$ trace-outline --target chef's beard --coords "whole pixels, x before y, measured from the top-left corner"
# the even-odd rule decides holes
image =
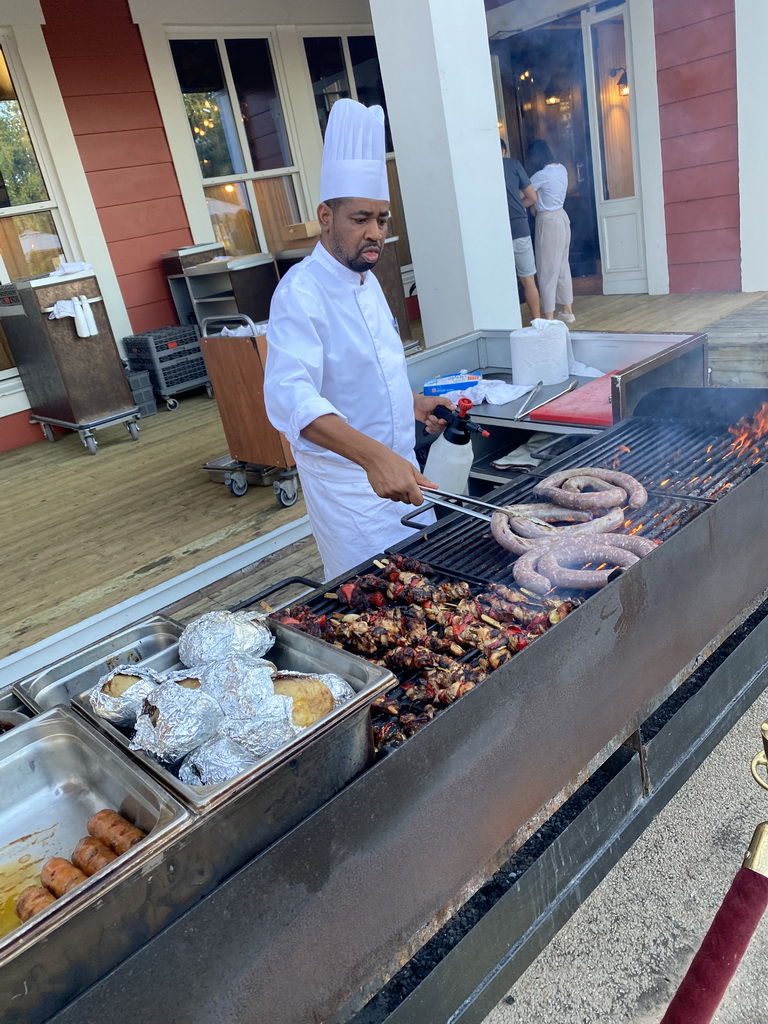
[[[331,252],[338,261],[351,270],[358,273],[363,273],[372,269],[377,265],[378,260],[372,263],[362,257],[364,251],[377,248],[368,243],[360,247],[352,255],[347,251],[343,244],[342,240],[337,232],[332,231],[330,236]],[[380,247],[377,251],[380,255]]]

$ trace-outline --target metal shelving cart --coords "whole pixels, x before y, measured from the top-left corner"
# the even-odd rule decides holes
[[[202,352],[197,329],[193,326],[169,326],[125,337],[123,342],[131,371],[148,371],[154,393],[164,400],[168,410],[173,411],[178,408],[178,400],[173,396],[192,389],[204,386],[211,397],[212,389]]]
[[[240,497],[246,493],[250,483],[272,485],[278,502],[285,507],[293,506],[298,498],[298,477],[290,447],[285,437],[272,426],[267,417],[263,399],[264,365],[266,358],[266,338],[248,316],[243,314],[203,319],[202,349],[231,454],[203,465],[212,479],[224,482],[232,495]],[[232,324],[248,326],[253,334],[237,336],[209,335],[209,329],[214,325],[223,326]]]

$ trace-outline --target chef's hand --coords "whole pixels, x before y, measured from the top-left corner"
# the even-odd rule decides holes
[[[425,423],[425,432],[429,434],[437,433],[443,430],[447,424],[446,420],[433,415],[433,411],[439,404],[454,410],[454,404],[443,396],[425,396],[414,392],[414,414],[416,419]]]
[[[371,468],[367,469],[367,474],[370,485],[379,497],[418,506],[422,504],[424,500],[420,487],[434,487],[438,486],[425,477],[406,459],[385,448],[384,453]]]

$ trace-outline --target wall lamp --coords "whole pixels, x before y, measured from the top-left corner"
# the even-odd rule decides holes
[[[552,78],[548,83],[544,91],[545,103],[548,105],[553,105],[561,103],[561,89],[557,82]]]
[[[619,76],[616,83],[621,96],[628,96],[630,91],[626,69],[625,67],[619,67],[617,68],[611,68],[609,73],[611,77]]]

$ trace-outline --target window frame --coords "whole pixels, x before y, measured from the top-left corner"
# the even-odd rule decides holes
[[[180,26],[166,25],[165,30],[166,46],[184,129],[189,137],[189,143],[195,153],[195,170],[198,181],[200,198],[210,225],[210,235],[213,236],[213,227],[207,212],[205,189],[212,186],[240,183],[244,185],[250,206],[257,239],[262,252],[270,252],[252,181],[261,179],[290,177],[301,219],[306,220],[309,207],[299,155],[299,137],[290,103],[290,93],[285,75],[276,32],[269,27],[251,26]],[[191,130],[184,106],[183,97],[170,46],[171,40],[214,40],[217,46],[228,94],[235,118],[237,136],[246,165],[254,166],[242,121],[238,116],[237,94],[225,45],[227,39],[266,39],[269,48],[277,95],[280,102],[293,164],[264,171],[249,171],[222,176],[204,177],[198,161]]]
[[[0,45],[16,95],[17,101],[23,113],[30,139],[48,195],[53,198],[42,202],[0,209],[0,217],[4,218],[42,212],[50,212],[66,259],[76,259],[80,254],[73,244],[74,232],[69,230],[71,223],[64,201],[63,191],[32,94],[32,90],[25,73],[12,28],[0,25]],[[0,396],[22,391],[18,368],[14,366],[0,371]],[[0,283],[6,283],[12,280],[0,252]]]

